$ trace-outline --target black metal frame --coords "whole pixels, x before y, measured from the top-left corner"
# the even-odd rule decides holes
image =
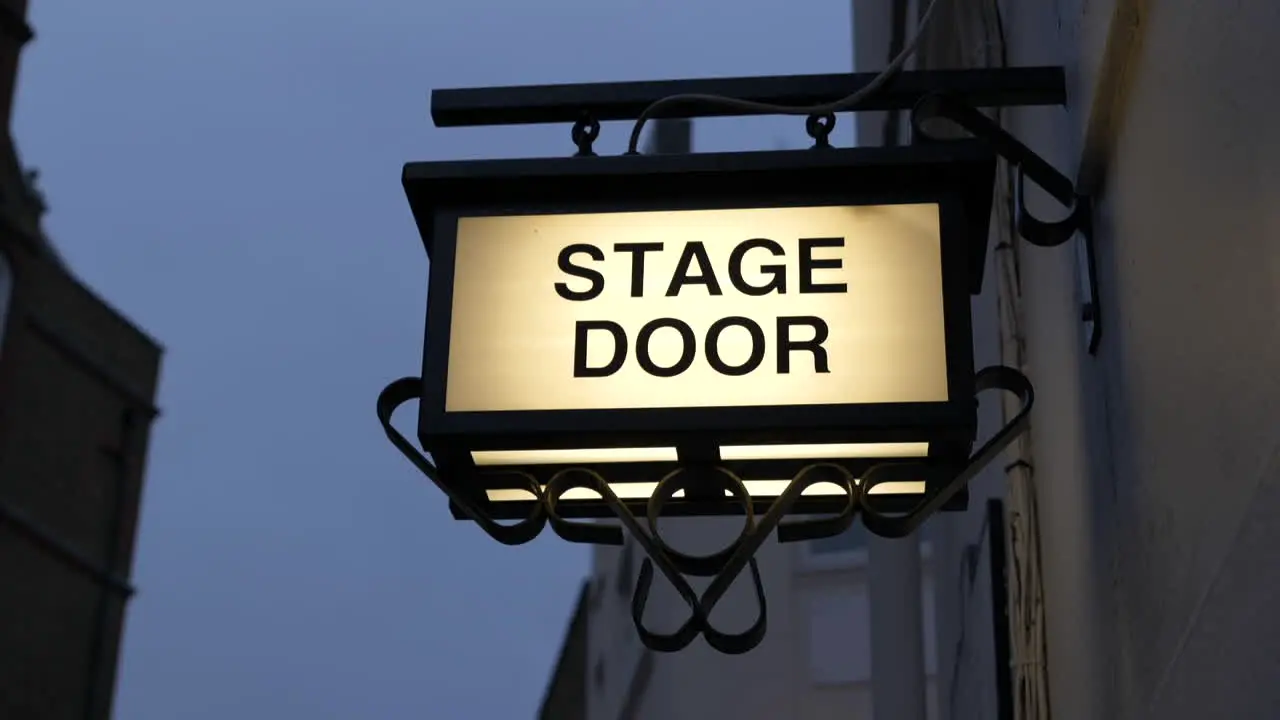
[[[655,101],[674,95],[716,95],[779,105],[804,106],[834,102],[869,84],[876,75],[862,74],[441,90],[432,93],[432,116],[439,127],[572,122],[576,158],[408,164],[403,179],[424,243],[433,260],[427,333],[423,378],[405,377],[387,386],[378,398],[378,417],[390,441],[445,493],[455,514],[473,521],[495,540],[514,545],[530,541],[548,524],[566,541],[621,545],[626,529],[647,554],[632,599],[633,620],[645,645],[659,651],[679,650],[701,635],[722,653],[745,653],[762,640],[766,623],[765,597],[754,553],[776,528],[780,542],[828,537],[846,530],[859,513],[867,530],[886,537],[910,536],[930,515],[964,498],[968,482],[1026,429],[1035,393],[1022,373],[999,366],[973,373],[967,292],[979,291],[984,262],[995,153],[1017,166],[1018,231],[1032,245],[1055,246],[1082,232],[1091,288],[1084,319],[1091,324],[1090,353],[1100,337],[1089,203],[1062,174],[974,108],[979,106],[1060,105],[1067,99],[1061,67],[898,73],[854,110],[911,110],[916,142],[906,148],[831,149],[828,137],[835,121],[831,113],[814,113],[805,120],[816,151],[716,155],[596,157],[593,148],[602,121],[639,119]],[[453,222],[469,214],[558,212],[910,202],[924,199],[942,207],[949,401],[937,408],[915,405],[821,409],[769,408],[772,429],[731,409],[478,414],[452,416],[442,410],[451,294]],[[504,524],[472,487],[447,476],[466,467],[456,461],[459,449],[582,446],[582,432],[594,430],[615,445],[676,445],[681,455],[645,503],[620,501],[599,467],[505,468],[506,487],[522,487],[533,497],[513,524]],[[751,499],[740,473],[704,451],[726,433],[760,440],[781,422],[815,442],[855,427],[867,441],[894,439],[909,430],[933,431],[945,452],[922,461],[896,460],[855,465],[827,462],[787,466],[792,478],[782,495],[764,502]],[[703,558],[674,551],[659,535],[659,516],[726,510],[721,500],[673,503],[675,492],[688,485],[716,498],[726,489],[745,518],[742,533],[728,548]],[[744,569],[750,569],[760,609],[756,623],[743,634],[724,634],[709,622],[712,609]],[[651,632],[642,619],[656,566],[690,607],[690,617],[675,633]],[[1020,411],[973,454],[977,394],[989,390],[1011,392],[1021,399]],[[561,500],[567,489],[592,488],[602,499],[587,515],[604,514],[620,518],[623,528],[573,520]],[[1044,223],[1025,210],[1026,177],[1071,209],[1066,220]],[[870,495],[881,482],[926,477],[927,492],[909,506]],[[394,409],[418,398],[421,443],[441,464],[429,459],[390,423]],[[662,117],[701,117],[757,114],[739,104],[671,104]],[[941,141],[923,126],[941,117],[966,129],[973,141]],[[836,482],[845,492],[839,500],[809,504],[801,493],[817,482]],[[970,183],[949,186],[920,169],[946,173],[969,162]],[[695,593],[685,576],[714,577],[704,594]],[[782,523],[785,514],[825,512],[824,518]],[[956,231],[974,238],[973,246],[957,253]],[[626,476],[626,467],[611,466],[608,471]],[[636,517],[643,509],[648,528]]]
[[[979,283],[986,242],[970,243],[968,238],[986,238],[995,156],[980,143],[949,143],[931,146],[703,155],[630,156],[410,164],[404,170],[404,185],[431,263],[418,439],[448,478],[475,491],[473,499],[493,518],[524,517],[528,503],[487,503],[483,490],[513,486],[529,475],[543,483],[566,466],[532,466],[482,472],[471,463],[471,450],[662,446],[678,448],[678,463],[612,464],[596,468],[613,482],[648,481],[683,464],[716,462],[745,480],[790,477],[814,460],[720,462],[718,446],[736,444],[929,441],[934,464],[953,464],[965,458],[976,432],[969,294]],[[890,204],[894,203],[937,203],[940,209],[944,316],[949,401],[934,403],[459,413],[445,411],[457,220],[462,216],[792,206]],[[673,502],[669,514],[716,514],[736,512],[736,504],[721,498]],[[613,512],[603,503],[575,503],[563,511],[575,517],[609,517]],[[808,497],[800,504],[807,512],[838,508],[842,500]],[[855,475],[865,471],[871,460],[840,462]],[[645,501],[628,501],[638,510]]]
[[[847,96],[872,83],[878,72],[831,74],[520,86],[432,90],[431,116],[436,127],[454,127],[573,123],[586,115],[598,122],[635,120],[654,102],[671,96],[693,94],[714,95],[777,105],[800,107],[830,103]],[[857,108],[861,111],[910,110],[924,97],[939,92],[948,93],[975,107],[1060,105],[1066,102],[1065,74],[1061,66],[996,69],[935,70],[902,72],[891,78]],[[753,113],[728,105],[687,104],[668,107],[660,116],[691,118],[739,116]]]

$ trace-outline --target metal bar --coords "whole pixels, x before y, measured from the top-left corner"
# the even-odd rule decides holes
[[[572,123],[587,114],[598,121],[634,120],[654,101],[678,94],[709,94],[787,106],[808,106],[837,101],[870,83],[879,73],[861,73],[576,84],[450,89],[438,89],[431,92],[431,116],[436,127],[457,127],[529,124]],[[924,95],[943,92],[976,107],[1058,105],[1066,103],[1065,73],[1061,66],[912,71],[898,73],[856,109],[866,111],[909,110]],[[677,104],[661,114],[664,118],[718,117],[757,114],[726,106]]]

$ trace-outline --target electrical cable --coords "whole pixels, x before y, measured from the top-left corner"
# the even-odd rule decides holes
[[[658,99],[644,109],[636,120],[632,130],[626,155],[638,154],[639,142],[645,123],[661,109],[671,105],[687,103],[699,103],[723,106],[749,113],[787,115],[822,115],[852,110],[897,74],[914,53],[927,28],[939,0],[930,0],[930,4],[920,18],[916,31],[909,41],[892,61],[869,83],[851,94],[833,102],[808,106],[791,106],[760,102],[718,95],[693,93],[672,95]]]

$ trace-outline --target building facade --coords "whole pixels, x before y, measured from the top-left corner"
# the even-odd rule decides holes
[[[0,107],[5,133],[0,142],[0,716],[8,720],[103,720],[110,717],[125,608],[132,591],[129,578],[161,353],[159,345],[79,282],[53,248],[40,226],[45,204],[18,155],[8,131],[20,50],[34,36],[26,21],[26,1],[0,0]]]
[[[588,607],[590,584],[584,583],[578,595],[568,627],[549,683],[538,713],[538,720],[587,720],[587,705]]]
[[[1271,610],[1280,594],[1280,566],[1273,558],[1280,536],[1280,334],[1280,222],[1274,199],[1280,191],[1280,90],[1272,77],[1280,62],[1280,5],[1264,0],[1233,2],[1093,0],[940,2],[915,61],[925,68],[1060,65],[1068,71],[1068,105],[999,110],[1000,123],[1093,196],[1101,339],[1090,353],[1084,309],[1089,289],[1076,242],[1046,250],[1015,239],[1009,228],[1010,175],[999,182],[987,284],[974,302],[977,366],[999,363],[1022,367],[1038,391],[1030,435],[972,485],[971,511],[935,519],[940,710],[947,720],[998,717],[996,664],[974,641],[986,642],[992,614],[975,610],[992,581],[966,557],[983,535],[984,497],[1003,498],[1009,562],[1004,577],[1013,678],[1004,693],[1019,718],[1067,720],[1279,717],[1280,623]],[[897,6],[918,18],[923,1],[857,0],[856,11],[882,19],[856,23],[858,45],[894,37]],[[1063,218],[1067,210],[1034,189],[1029,207],[1045,219]],[[1004,408],[983,403],[983,424],[997,427]],[[889,51],[867,51],[883,67]]]
[[[643,551],[629,540],[623,547],[595,547],[586,614],[588,621],[587,719],[592,720],[691,720],[713,716],[748,720],[871,719],[872,683],[871,605],[869,592],[867,534],[859,524],[836,538],[783,545],[770,540],[757,555],[767,598],[768,631],[760,646],[742,655],[723,655],[699,640],[678,653],[652,653],[641,644],[631,618],[631,598]],[[682,550],[705,554],[725,545],[736,533],[741,519],[664,520],[663,537]],[[921,607],[929,719],[938,718],[931,543],[920,544],[923,571]],[[758,609],[748,576],[744,573],[713,612],[713,621],[727,632],[741,632],[754,622]],[[660,579],[655,582],[645,615],[645,624],[659,631],[672,631],[687,618],[688,609],[676,593]],[[694,579],[695,591],[707,585]]]

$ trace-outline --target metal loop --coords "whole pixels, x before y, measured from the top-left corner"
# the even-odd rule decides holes
[[[759,548],[809,486],[829,480],[811,471],[824,467],[839,467],[827,462],[803,468],[778,498],[758,524],[752,524],[750,515],[743,534],[730,547],[712,557],[728,556],[700,598],[684,598],[691,608],[691,616],[678,630],[670,634],[653,633],[644,626],[642,619],[652,581],[652,567],[643,563],[633,597],[633,620],[645,646],[658,652],[686,647],[700,632],[719,652],[730,654],[744,653],[755,647],[762,641],[767,625],[767,603],[755,555]],[[759,609],[756,621],[743,633],[723,633],[710,623],[710,614],[743,569],[750,569]],[[834,522],[844,522],[844,529],[851,523],[857,497],[852,475],[842,468],[851,502]],[[723,475],[741,484],[741,480],[729,470],[721,469]],[[808,523],[792,523],[792,534]],[[660,497],[655,492],[650,501],[650,512],[653,513],[654,499]],[[650,554],[654,560],[669,559],[665,554],[661,559]]]
[[[642,643],[648,648],[656,652],[676,652],[688,646],[707,626],[701,605],[688,583],[682,578],[672,581],[677,590],[690,609],[690,617],[673,633],[659,633],[649,630],[644,623],[643,616],[650,593],[653,579],[653,559],[645,558],[641,565],[640,571],[632,598],[632,620]]]
[[[801,491],[819,482],[832,482],[828,479],[816,478],[806,481],[806,476],[812,472],[822,469],[834,469],[841,477],[842,485],[847,497],[847,502],[844,508],[834,516],[778,524],[777,532],[778,542],[784,543],[833,537],[846,531],[853,523],[864,492],[848,469],[835,463],[818,463],[801,469],[792,482],[803,483]]]
[[[710,646],[724,654],[743,654],[758,646],[765,636],[767,629],[767,601],[757,559],[753,556],[748,559],[748,567],[750,571],[758,606],[757,618],[750,628],[740,633],[724,633],[713,627],[709,620],[710,609],[703,607],[708,616],[703,629],[703,635]]]
[[[556,473],[549,482],[545,496],[552,529],[562,538],[569,541],[591,543],[599,540],[609,544],[622,544],[623,537],[620,529],[603,526],[592,526],[586,523],[570,522],[559,517],[554,508],[563,492],[573,487],[586,487],[597,491],[646,554],[632,597],[632,612],[633,622],[642,641],[647,647],[659,652],[673,652],[687,646],[706,626],[704,613],[695,592],[664,552],[644,530],[634,515],[618,498],[602,475],[587,468],[570,468]],[[643,623],[643,614],[653,579],[653,569],[655,564],[690,608],[691,617],[673,635],[651,632]],[[579,480],[572,479],[575,474],[582,476]]]
[[[571,131],[571,138],[577,148],[575,156],[580,157],[595,156],[596,154],[593,149],[593,144],[600,134],[601,127],[598,121],[588,115],[584,115],[575,122]]]
[[[703,556],[688,554],[676,550],[663,540],[657,526],[664,506],[680,489],[688,492],[689,486],[694,480],[695,468],[681,467],[670,472],[660,480],[647,504],[647,516],[649,532],[655,542],[683,574],[691,576],[709,577],[721,572],[737,547],[755,527],[754,511],[750,495],[744,483],[733,473],[721,466],[699,466],[695,469],[702,471],[697,479],[714,480],[720,488],[730,491],[744,509],[745,515],[744,522],[738,535],[729,546],[718,552]]]
[[[570,521],[561,517],[557,511],[557,505],[564,492],[574,488],[585,488],[597,491],[604,497],[604,492],[609,491],[606,480],[597,473],[584,468],[569,468],[558,472],[551,477],[544,491],[544,501],[548,518],[554,532],[568,542],[622,546],[625,539],[622,529],[602,524]]]
[[[831,147],[829,137],[836,124],[836,114],[828,112],[820,114],[812,114],[806,117],[805,127],[807,134],[815,141],[810,149],[823,149]]]
[[[505,545],[519,545],[529,542],[541,533],[547,521],[542,489],[532,475],[516,471],[511,472],[529,481],[528,489],[537,501],[526,518],[511,525],[498,524],[475,505],[472,499],[457,492],[440,480],[438,468],[392,425],[391,420],[395,410],[408,401],[419,399],[422,385],[421,379],[417,377],[405,377],[388,384],[379,395],[377,402],[377,416],[389,440],[424,475],[443,492],[456,507],[492,538]]]
[[[1087,201],[1079,195],[1075,195],[1072,202],[1068,204],[1069,214],[1063,219],[1056,221],[1043,221],[1032,215],[1027,206],[1025,191],[1027,175],[1022,166],[1018,166],[1015,178],[1015,188],[1014,197],[1017,229],[1020,236],[1028,242],[1039,247],[1053,247],[1061,245],[1071,239],[1077,231],[1082,229],[1091,210]]]

